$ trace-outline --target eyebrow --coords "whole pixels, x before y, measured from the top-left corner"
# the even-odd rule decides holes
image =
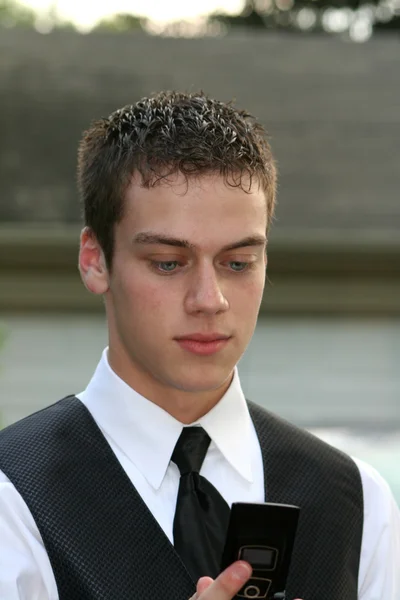
[[[135,235],[133,239],[133,243],[147,245],[165,245],[189,249],[193,250],[197,248],[195,245],[186,240],[149,232],[142,232]],[[222,248],[221,252],[227,251],[244,247],[255,246],[265,246],[267,237],[259,235],[254,235],[252,236],[248,236],[236,242],[227,245]]]

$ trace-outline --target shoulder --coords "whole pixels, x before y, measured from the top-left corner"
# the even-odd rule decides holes
[[[394,519],[400,528],[400,513],[389,485],[379,472],[369,464],[357,458],[353,457],[353,459],[358,468],[362,482],[364,499],[364,518],[367,520],[372,520],[376,523],[381,522],[381,526],[388,525]]]
[[[67,423],[76,411],[79,405],[84,405],[73,395],[69,395],[60,400],[13,423],[0,431],[0,446],[4,447],[15,438],[28,437],[40,437],[41,430],[44,430],[46,426],[55,427],[61,427]]]
[[[364,501],[364,521],[359,578],[359,598],[400,598],[400,572],[398,568],[400,561],[400,512],[389,486],[383,477],[370,465],[358,459],[353,458],[359,470],[362,481]]]
[[[297,488],[305,493],[312,488],[314,491],[312,497],[318,494],[318,503],[325,502],[330,506],[336,502],[337,506],[345,504],[355,509],[358,516],[362,516],[363,510],[363,493],[360,472],[355,462],[349,455],[334,447],[308,431],[292,424],[278,416],[271,413],[253,403],[249,403],[249,410],[257,434],[266,471],[270,478],[280,482],[282,489],[292,488],[295,496]],[[272,465],[277,465],[272,473]]]
[[[296,425],[252,402],[248,400],[248,405],[250,414],[260,439],[260,443],[266,442],[270,443],[272,437],[275,444],[279,444],[282,452],[287,453],[296,453],[296,455],[307,455],[307,460],[319,462],[322,458],[332,456],[340,461],[344,461],[353,465],[356,472],[358,472],[354,460],[347,454],[338,449],[307,430]]]
[[[39,464],[45,465],[48,459],[50,445],[56,440],[64,446],[74,429],[74,424],[79,421],[79,416],[82,410],[87,410],[75,396],[67,396],[61,400],[14,423],[0,431],[0,468],[8,475],[12,472],[28,472],[39,468]]]

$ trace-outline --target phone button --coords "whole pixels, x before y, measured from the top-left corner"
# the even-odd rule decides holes
[[[254,598],[252,597],[258,598],[260,595],[260,589],[258,586],[252,585],[248,585],[250,586],[247,586],[244,593],[245,597],[250,598]]]
[[[236,597],[251,599],[255,599],[266,598],[270,587],[272,582],[271,580],[262,578],[254,578],[253,576],[239,592]]]

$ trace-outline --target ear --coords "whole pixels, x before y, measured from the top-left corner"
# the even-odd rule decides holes
[[[103,252],[95,236],[89,227],[85,227],[81,233],[80,239],[79,262],[79,269],[83,283],[88,290],[92,293],[100,295],[108,291],[109,287],[109,276]]]

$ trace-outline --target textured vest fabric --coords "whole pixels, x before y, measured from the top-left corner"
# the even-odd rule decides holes
[[[146,598],[159,598],[163,600],[187,600],[195,592],[195,585],[177,553],[130,481],[86,407],[75,396],[69,396],[55,404],[20,421],[0,432],[0,467],[25,500],[39,529],[54,572],[60,600],[142,600]],[[267,501],[295,504],[302,508],[288,585],[288,600],[299,597],[308,600],[357,600],[357,584],[363,524],[363,496],[359,470],[350,458],[314,437],[249,402],[249,409],[259,438],[263,459]]]
[[[306,600],[356,600],[358,596],[358,578],[363,526],[363,491],[360,472],[352,459],[309,433],[265,411],[255,404],[249,403],[250,413],[258,435],[263,458],[267,502],[294,504],[301,508],[299,523],[292,559],[287,590],[287,599],[302,598]]]

